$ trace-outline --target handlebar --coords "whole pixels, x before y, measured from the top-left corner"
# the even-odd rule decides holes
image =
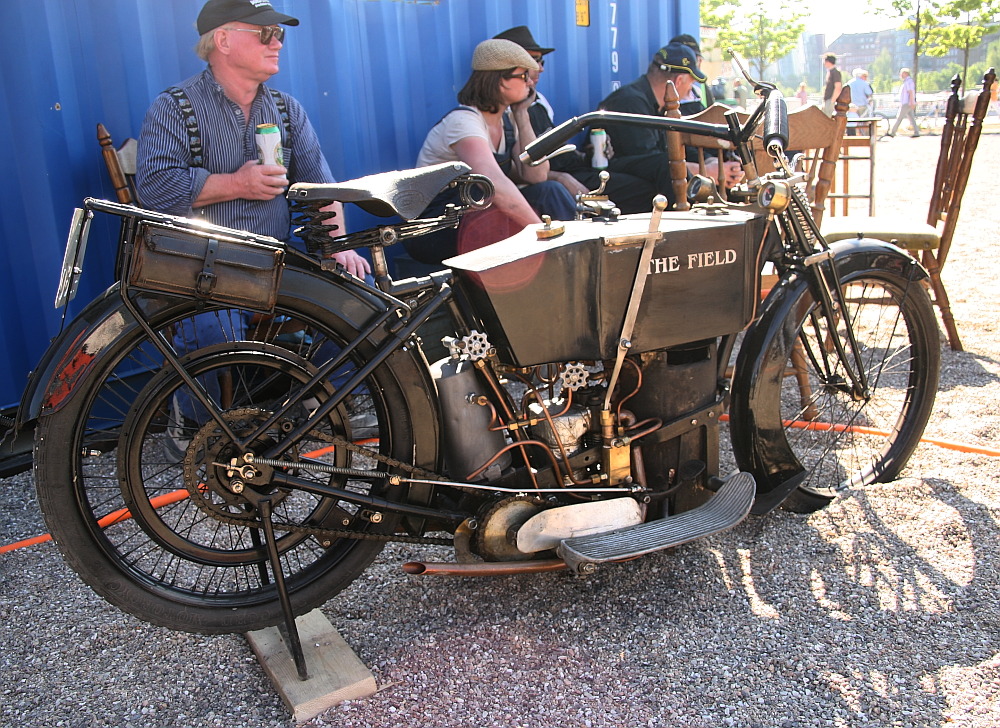
[[[764,149],[773,155],[777,152],[783,154],[788,145],[789,129],[787,106],[781,92],[776,89],[772,89],[764,103],[763,141]]]
[[[589,126],[603,126],[610,124],[644,127],[683,132],[733,141],[732,136],[727,125],[672,118],[606,111],[595,111],[569,119],[528,144],[520,157],[522,162],[530,164],[541,160],[564,144],[580,131]]]
[[[762,118],[764,122],[763,134],[764,148],[771,154],[773,146],[780,157],[788,145],[788,117],[787,106],[781,93],[774,86],[758,84],[759,89],[768,93],[765,101],[750,116],[741,127],[734,117],[727,116],[728,124],[716,124],[685,119],[606,111],[596,111],[571,118],[529,143],[519,158],[525,165],[540,162],[587,126],[605,127],[609,124],[650,128],[681,132],[727,140],[739,149],[745,149]],[[749,162],[749,156],[743,160]]]

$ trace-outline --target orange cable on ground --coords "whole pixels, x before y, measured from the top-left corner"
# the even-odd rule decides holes
[[[782,422],[785,427],[801,429],[822,431],[833,430],[840,432],[851,432],[889,437],[890,433],[880,429],[858,426],[800,421],[786,421]],[[921,437],[920,442],[934,445],[944,448],[966,453],[981,454],[1000,458],[1000,449],[934,438]],[[729,415],[725,414],[720,417],[720,421],[729,421]]]
[[[185,490],[181,489],[149,499],[153,508],[158,508],[178,502],[188,497],[189,493]],[[39,536],[2,546],[0,546],[0,554],[41,543],[51,541],[51,535],[44,534]],[[131,513],[126,507],[113,512],[103,517],[98,521],[98,525],[104,528],[114,524],[131,518]]]
[[[890,433],[875,428],[800,421],[784,421],[785,427],[793,427],[798,429],[847,431],[888,437]],[[994,457],[1000,457],[1000,449],[940,439],[921,437],[921,442],[952,450],[973,454],[981,454]],[[0,546],[0,554],[50,541],[51,537],[48,533],[38,536],[2,546]],[[157,508],[183,500],[190,494],[185,490],[179,490],[155,497],[150,500],[153,507]],[[128,509],[120,509],[100,519],[98,523],[102,528],[132,517]],[[720,417],[720,421],[729,422],[729,415],[725,414]],[[316,452],[324,453],[326,449]]]

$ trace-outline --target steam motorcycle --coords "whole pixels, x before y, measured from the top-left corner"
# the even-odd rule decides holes
[[[782,505],[802,512],[821,508],[846,486],[893,480],[912,454],[933,407],[939,364],[938,333],[920,264],[893,245],[870,239],[827,245],[813,220],[795,168],[786,160],[787,119],[780,93],[758,82],[766,101],[742,126],[734,115],[723,125],[598,111],[572,119],[530,144],[524,159],[541,160],[586,126],[629,123],[728,139],[752,170],[752,146],[762,139],[780,171],[750,178],[725,202],[697,202],[688,210],[621,216],[600,193],[582,197],[580,219],[532,226],[505,240],[458,255],[432,275],[392,280],[384,248],[406,238],[457,225],[464,214],[488,206],[491,186],[459,164],[382,174],[340,184],[292,186],[305,253],[268,238],[90,198],[74,217],[57,305],[71,298],[79,279],[89,223],[96,212],[121,217],[119,280],[64,328],[32,375],[17,419],[36,423],[35,478],[43,516],[66,560],[97,593],[127,612],[168,628],[209,633],[244,631],[284,623],[328,600],[359,576],[389,541],[452,546],[455,561],[404,564],[407,573],[517,574],[568,568],[577,574],[713,534]],[[335,238],[321,209],[336,199],[401,221]],[[359,247],[371,250],[376,283],[369,286],[329,264],[329,253]],[[461,201],[433,220],[416,217],[432,197],[451,185]],[[429,362],[423,341],[433,328],[446,331],[447,355]],[[762,299],[759,278],[764,264],[773,266],[779,281]],[[720,464],[720,438],[728,427],[735,467]]]

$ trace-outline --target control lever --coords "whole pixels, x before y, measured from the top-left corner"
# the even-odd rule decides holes
[[[606,219],[610,221],[615,221],[621,213],[604,192],[606,186],[610,178],[610,173],[603,169],[599,174],[600,185],[596,190],[576,195],[577,209],[577,219],[582,219],[583,214]]]
[[[529,166],[537,166],[555,157],[565,153],[576,151],[577,147],[573,144],[566,144],[547,155],[537,160],[529,162]]]

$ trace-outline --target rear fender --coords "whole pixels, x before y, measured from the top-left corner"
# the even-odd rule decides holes
[[[51,344],[31,374],[19,407],[16,424],[18,428],[59,410],[72,400],[80,385],[99,362],[114,349],[117,342],[135,332],[140,325],[123,303],[116,283],[88,305]],[[330,311],[358,329],[374,314],[384,311],[384,303],[362,288],[337,285],[311,271],[287,267],[283,273],[280,299],[303,305],[308,309]],[[416,387],[433,392],[429,376],[416,353],[409,350],[393,354],[389,361],[394,368],[407,358],[414,364],[401,366],[401,383],[405,389]],[[149,320],[168,318],[176,310],[190,308],[191,300],[153,295],[135,298],[137,306]],[[423,406],[411,412],[436,412],[436,407]]]

